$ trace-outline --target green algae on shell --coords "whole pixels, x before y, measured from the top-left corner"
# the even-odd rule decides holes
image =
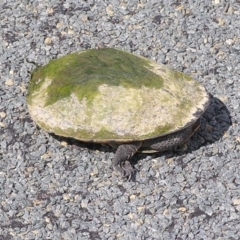
[[[52,61],[45,66],[37,69],[33,74],[29,88],[29,92],[33,92],[40,89],[46,78],[55,80],[46,89],[47,96],[46,94],[45,106],[52,104],[63,98],[68,97],[74,92],[80,101],[85,97],[89,103],[93,100],[98,91],[99,86],[106,83],[112,86],[118,86],[120,85],[126,88],[141,88],[142,86],[160,88],[162,87],[162,80],[160,76],[149,70],[150,66],[149,60],[138,57],[126,52],[109,48],[105,49],[92,49],[85,51],[73,53]]]
[[[35,70],[32,75],[29,86],[27,100],[30,114],[39,126],[50,132],[60,135],[86,141],[104,142],[111,141],[127,142],[134,140],[142,140],[156,137],[177,131],[188,126],[198,119],[207,106],[209,99],[204,87],[187,75],[142,57],[120,50],[108,48],[94,49],[73,53],[52,61],[46,65]]]

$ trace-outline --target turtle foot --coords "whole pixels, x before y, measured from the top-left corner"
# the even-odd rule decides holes
[[[120,169],[121,167],[121,174],[123,178],[127,178],[128,181],[132,179],[132,177],[136,170],[133,167],[129,161],[126,161],[122,163]]]
[[[120,173],[122,178],[127,179],[129,181],[131,180],[133,175],[136,171],[133,167],[129,161],[125,161],[123,162],[119,165],[115,166],[115,170]]]
[[[121,173],[121,174],[123,178],[127,178],[129,180],[132,178],[133,174],[135,171],[130,162],[131,161],[128,161],[137,151],[140,147],[141,146],[141,142],[131,142],[133,143],[119,145],[115,154],[113,161],[113,165],[116,170]]]

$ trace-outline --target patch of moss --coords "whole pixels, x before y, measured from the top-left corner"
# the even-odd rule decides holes
[[[95,133],[94,138],[97,139],[116,139],[116,133],[108,131],[106,128],[102,128],[99,132]]]
[[[146,139],[160,136],[166,134],[173,129],[173,126],[170,124],[165,124],[167,125],[156,127],[154,131],[155,132],[152,132],[143,136],[141,136],[141,139]]]
[[[179,111],[179,114],[183,113],[181,114],[185,115],[192,106],[192,102],[188,99],[183,99],[179,104],[179,109],[181,109],[184,111]]]
[[[163,80],[160,76],[149,70],[150,66],[150,61],[147,60],[124,51],[110,48],[105,48],[101,49],[92,49],[67,55],[58,59],[50,61],[47,65],[37,69],[32,74],[28,92],[29,92],[28,97],[31,98],[31,94],[39,89],[47,79],[53,80],[47,89],[47,97],[45,105],[50,105],[61,99],[69,96],[73,91],[78,97],[81,101],[85,96],[88,102],[90,102],[98,92],[98,87],[103,84],[106,84],[112,86],[118,86],[120,85],[126,88],[141,88],[142,86],[149,87],[161,88],[163,84]]]
[[[192,81],[192,78],[186,74],[176,70],[172,69],[171,70],[171,74],[173,79],[179,80],[183,80],[184,79],[186,81]]]

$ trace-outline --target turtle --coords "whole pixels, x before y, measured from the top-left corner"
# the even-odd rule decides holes
[[[209,104],[209,95],[204,86],[185,73],[176,70],[168,66],[147,58],[119,49],[107,47],[103,48],[82,50],[74,52],[50,61],[46,65],[37,68],[32,72],[28,87],[27,102],[30,115],[37,125],[48,132],[58,135],[79,140],[85,142],[91,142],[108,144],[117,149],[113,158],[114,169],[120,172],[124,177],[131,178],[134,169],[130,162],[131,157],[137,152],[147,153],[152,152],[160,152],[173,149],[184,144],[196,131],[200,125],[200,119]]]

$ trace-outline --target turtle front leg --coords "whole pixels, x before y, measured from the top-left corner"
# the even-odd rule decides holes
[[[136,153],[141,146],[143,144],[140,142],[134,142],[127,144],[123,144],[119,145],[114,156],[113,161],[113,165],[115,169],[121,173],[123,177],[128,177],[126,178],[130,179],[134,170],[131,164],[128,160]]]

